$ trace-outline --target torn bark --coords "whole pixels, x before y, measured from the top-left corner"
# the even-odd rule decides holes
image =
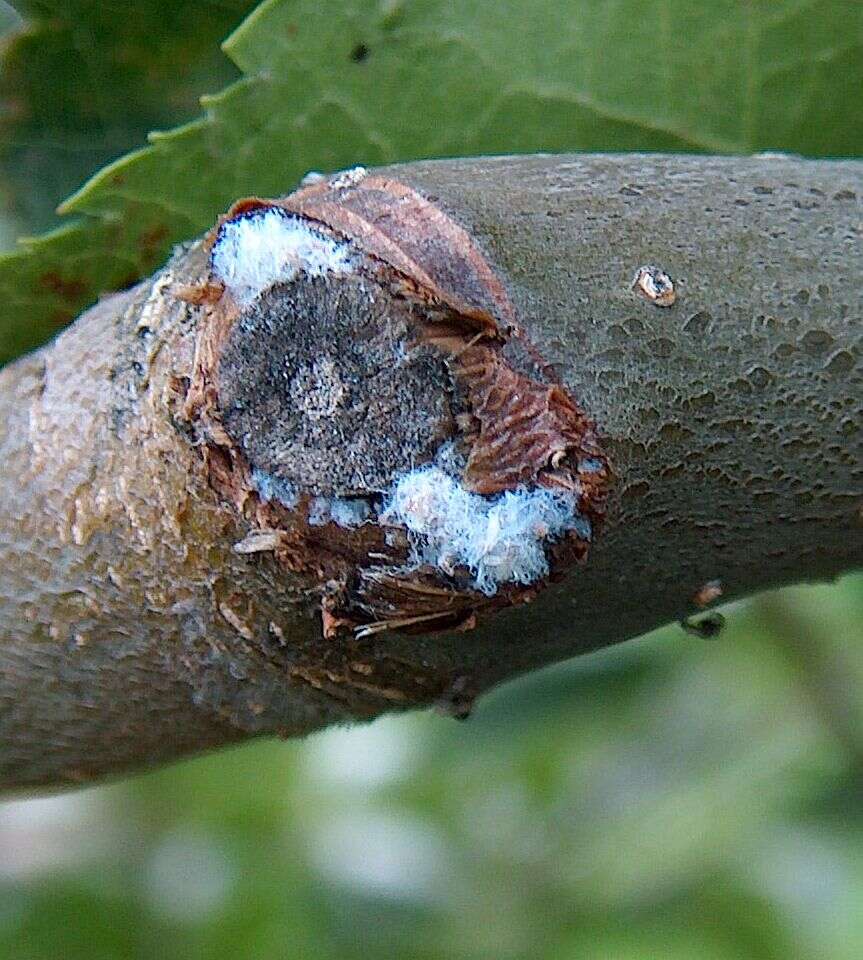
[[[538,383],[547,376],[591,418],[615,472],[604,527],[586,562],[508,606],[459,600],[459,632],[356,631],[337,593],[324,588],[342,568],[326,563],[315,587],[289,563],[291,536],[281,509],[266,510],[260,490],[229,497],[237,463],[189,415],[189,395],[201,368],[202,331],[219,309],[203,244],[190,245],[150,281],[98,304],[46,348],[0,372],[0,557],[0,785],[7,787],[80,782],[258,734],[297,735],[329,723],[443,701],[462,714],[476,695],[516,673],[643,633],[706,606],[705,585],[720,581],[722,602],[792,581],[832,577],[863,563],[860,321],[863,262],[859,249],[863,164],[774,157],[564,156],[421,162],[374,173],[422,199],[466,233],[532,347],[511,361]],[[302,211],[345,237],[357,234],[341,206],[328,210],[325,184]],[[430,285],[406,268],[410,250],[390,254],[384,229],[369,252],[427,293]],[[675,295],[652,301],[632,280],[647,268],[667,276]],[[348,550],[336,523],[316,527],[321,554]],[[424,571],[413,581],[428,600],[456,582]],[[457,433],[471,418],[455,404],[431,413]],[[391,598],[392,576],[373,568],[376,603]],[[487,308],[464,295],[454,308],[460,317]],[[565,446],[530,476],[561,466]],[[359,177],[337,189],[359,189]]]

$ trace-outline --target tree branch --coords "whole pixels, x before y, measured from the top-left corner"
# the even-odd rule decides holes
[[[605,522],[586,560],[524,604],[483,608],[473,631],[337,633],[325,638],[308,583],[275,548],[263,551],[247,501],[240,510],[214,478],[215,454],[184,415],[201,365],[201,331],[215,316],[207,305],[191,306],[177,294],[206,278],[207,262],[200,242],[179,253],[154,279],[99,303],[44,349],[0,371],[0,787],[80,782],[259,734],[298,735],[329,723],[438,702],[464,713],[475,695],[523,671],[632,637],[692,613],[706,583],[720,581],[722,602],[781,584],[834,577],[863,563],[860,325],[863,273],[859,242],[863,164],[776,157],[538,156],[415,163],[382,171],[431,201],[464,229],[491,266],[529,340],[595,426],[614,473]],[[631,287],[638,268],[658,266],[674,283],[675,303],[663,308]]]

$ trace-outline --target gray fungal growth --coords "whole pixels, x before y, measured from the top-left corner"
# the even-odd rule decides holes
[[[224,426],[264,481],[261,491],[278,497],[283,485],[318,497],[341,497],[385,493],[394,477],[420,461],[431,460],[443,440],[452,432],[452,385],[443,364],[430,347],[410,346],[409,307],[390,298],[373,280],[353,273],[333,283],[327,277],[302,275],[288,282],[278,282],[263,292],[240,314],[224,346],[219,366],[220,396]]]
[[[251,481],[254,488],[265,501],[279,501],[284,507],[292,508],[296,506],[299,499],[295,487],[289,482],[266,473],[254,467],[251,474]]]

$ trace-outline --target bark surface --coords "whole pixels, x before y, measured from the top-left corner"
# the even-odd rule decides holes
[[[734,158],[593,155],[474,159],[415,163],[383,171],[427,197],[468,231],[504,284],[518,321],[598,428],[615,473],[605,526],[587,561],[526,605],[497,611],[471,631],[323,640],[320,618],[297,601],[297,585],[271,553],[233,550],[250,532],[249,522],[213,490],[202,455],[178,414],[193,374],[196,329],[207,313],[177,298],[181,286],[201,280],[206,258],[200,244],[187,246],[154,278],[96,305],[46,347],[0,373],[0,788],[77,783],[260,734],[296,735],[336,722],[438,702],[461,714],[477,694],[520,672],[636,636],[694,611],[693,598],[709,581],[721,580],[722,602],[782,584],[831,577],[863,564],[863,376],[863,258],[860,245],[863,164],[778,157]],[[631,288],[636,271],[650,264],[670,275],[677,295],[673,305],[661,308]]]

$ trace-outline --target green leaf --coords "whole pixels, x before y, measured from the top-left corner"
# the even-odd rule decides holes
[[[205,4],[189,0],[168,4],[161,0],[135,2],[133,16],[127,3],[78,0],[31,2],[17,4],[29,19],[6,39],[0,61],[0,195],[4,212],[32,231],[54,226],[56,204],[99,167],[143,143],[149,131],[159,126],[172,126],[197,115],[199,93],[237,78],[236,68],[219,50],[218,43],[254,4],[249,0]]]
[[[28,245],[24,252],[0,260],[0,340],[8,355],[48,336],[64,315],[71,315],[101,291],[117,288],[157,266],[172,242],[202,232],[234,199],[248,194],[275,195],[289,191],[306,171],[444,155],[551,150],[694,150],[744,152],[769,148],[819,155],[858,154],[863,143],[863,6],[843,0],[651,0],[534,0],[476,0],[455,5],[439,0],[351,0],[326,5],[312,0],[266,0],[224,46],[245,77],[216,96],[204,98],[205,118],[168,133],[150,135],[151,145],[106,167],[66,203],[62,210],[82,216],[76,226]]]

